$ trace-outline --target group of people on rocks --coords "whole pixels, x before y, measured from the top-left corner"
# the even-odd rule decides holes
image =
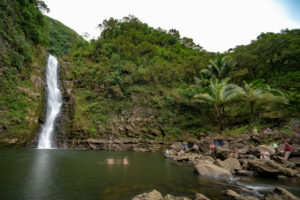
[[[183,156],[184,154],[189,152],[200,153],[199,144],[198,144],[195,142],[191,143],[189,148],[189,146],[188,143],[184,142],[182,143],[182,147],[179,151],[178,154],[179,156]],[[222,141],[220,140],[216,140],[215,142],[212,140],[209,146],[208,154],[212,154],[215,149],[215,148],[223,146],[222,145]],[[289,157],[292,151],[292,149],[290,145],[286,142],[285,143],[284,152],[280,152],[283,153],[284,153],[284,160],[288,160]],[[262,149],[260,152],[260,159],[270,159],[270,152],[266,149]],[[238,149],[233,147],[231,152],[229,155],[229,157],[238,158],[239,156],[239,151]],[[278,153],[278,144],[275,142],[274,142],[269,146],[271,147],[276,151],[274,152]],[[170,154],[169,150],[166,150],[165,154],[168,156]],[[253,160],[255,157],[252,158],[250,154],[248,160]]]

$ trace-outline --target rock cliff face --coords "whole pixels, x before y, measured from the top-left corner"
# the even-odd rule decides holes
[[[74,82],[65,80],[66,75],[67,71],[68,65],[60,60],[59,70],[60,82],[59,80],[60,86],[60,88],[62,92],[63,105],[62,106],[60,115],[57,120],[55,130],[57,130],[56,134],[57,146],[60,148],[68,148],[66,140],[68,139],[68,133],[72,131],[73,130],[73,126],[74,114],[76,108],[75,103],[73,92],[73,83]]]
[[[120,112],[111,116],[108,123],[104,123],[99,120],[94,122],[97,119],[85,119],[88,123],[92,122],[98,124],[97,128],[94,135],[91,134],[92,130],[83,127],[80,120],[76,119],[75,116],[82,105],[78,105],[79,98],[76,94],[80,89],[74,87],[74,82],[69,78],[70,74],[70,64],[60,60],[60,72],[60,85],[63,97],[63,104],[61,112],[56,124],[57,133],[56,134],[58,147],[65,148],[80,148],[93,149],[116,150],[135,150],[139,149],[143,151],[147,148],[147,151],[156,151],[162,147],[161,142],[155,142],[158,138],[162,138],[165,134],[161,124],[160,119],[154,109],[137,105],[128,108],[120,111]],[[148,142],[152,140],[156,140],[153,142]]]

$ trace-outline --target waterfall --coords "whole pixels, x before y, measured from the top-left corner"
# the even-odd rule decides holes
[[[53,141],[53,136],[55,121],[60,111],[61,105],[62,105],[62,101],[61,92],[58,86],[58,74],[57,70],[58,66],[58,62],[56,58],[54,56],[50,55],[49,56],[47,64],[46,78],[47,84],[47,107],[46,118],[45,122],[42,127],[42,131],[40,132],[38,144],[38,148],[41,149],[50,149],[54,147],[55,147],[55,145]]]

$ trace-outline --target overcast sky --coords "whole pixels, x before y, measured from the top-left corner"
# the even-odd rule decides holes
[[[96,28],[103,20],[112,17],[120,19],[131,14],[137,17],[143,22],[155,28],[160,27],[166,30],[173,28],[179,30],[181,36],[188,37],[194,39],[195,43],[199,44],[207,50],[222,52],[241,44],[248,44],[262,32],[278,32],[283,29],[288,28],[300,28],[300,10],[299,6],[300,0],[43,0],[51,10],[47,15],[62,22],[73,29],[81,35],[85,32],[89,33],[92,37],[96,38],[100,35],[100,30]]]

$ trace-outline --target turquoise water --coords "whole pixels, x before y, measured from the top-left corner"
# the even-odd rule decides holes
[[[54,199],[71,200],[81,199],[92,200],[115,200],[130,199],[140,193],[150,191],[155,188],[164,194],[171,193],[169,194],[193,197],[196,192],[200,192],[213,199],[223,199],[221,192],[226,189],[236,187],[217,179],[197,176],[193,171],[192,167],[184,166],[180,166],[163,158],[162,154],[156,153],[124,152],[90,151],[70,150],[53,150],[24,149],[20,150],[0,150],[0,199],[11,200],[21,199],[24,200],[50,200]],[[290,181],[273,181],[269,183],[265,181],[260,182],[256,180],[242,179],[239,181],[247,186],[263,184],[267,185],[276,184],[291,188],[294,193],[298,193],[299,182],[294,183]],[[124,158],[128,160],[128,164],[124,164]]]

